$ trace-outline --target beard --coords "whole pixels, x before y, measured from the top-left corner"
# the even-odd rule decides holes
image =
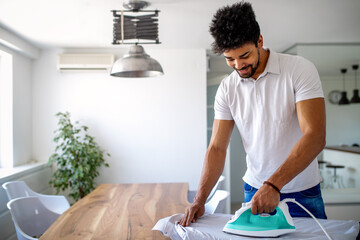
[[[246,66],[240,69],[233,68],[237,71],[237,72],[241,78],[248,78],[252,77],[255,73],[259,66],[260,60],[260,52],[258,48],[258,59],[255,66],[252,64]],[[245,74],[241,74],[240,71],[241,70],[247,69],[249,66],[251,69],[251,71],[249,73]]]

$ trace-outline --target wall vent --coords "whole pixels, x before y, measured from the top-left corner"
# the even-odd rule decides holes
[[[78,53],[74,54],[67,53],[58,55],[58,62],[57,66],[58,70],[63,71],[85,71],[89,70],[108,71],[112,66],[114,62],[114,54],[82,54]]]

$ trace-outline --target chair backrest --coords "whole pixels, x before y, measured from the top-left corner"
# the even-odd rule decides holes
[[[24,181],[14,181],[10,182],[7,182],[2,185],[2,186],[6,191],[9,200],[10,200],[21,197],[36,196],[35,194],[28,186]]]
[[[221,187],[221,183],[225,180],[225,177],[222,175],[221,175],[218,180],[217,182],[210,193],[207,199],[207,202],[209,202],[212,198],[217,190]]]
[[[44,206],[53,211],[60,214],[67,210],[70,206],[69,202],[67,200],[64,196],[58,195],[48,195],[42,194],[35,192],[31,189],[28,186],[24,181],[14,181],[10,182],[7,182],[2,185],[4,189],[5,189],[9,200],[16,199],[14,198],[24,197],[35,196],[39,198],[40,200],[44,205]]]
[[[18,240],[29,239],[36,239],[40,237],[48,228],[60,215],[46,208],[39,199],[38,197],[21,197],[9,201],[7,204],[8,209],[10,210],[17,234]]]
[[[205,213],[209,214],[220,213],[224,213],[225,205],[225,201],[230,195],[231,194],[227,191],[223,190],[217,190],[211,200],[205,204]]]
[[[214,195],[217,190],[221,187],[221,183],[225,180],[225,177],[222,175],[221,175],[213,188],[210,193],[206,201],[206,203],[209,202]],[[196,190],[189,190],[188,193],[188,197],[187,195],[188,201],[189,203],[193,203],[194,198],[197,192]]]

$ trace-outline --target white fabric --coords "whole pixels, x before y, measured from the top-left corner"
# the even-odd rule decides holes
[[[266,68],[256,81],[251,78],[241,78],[236,71],[223,80],[218,89],[214,103],[215,119],[234,120],[240,132],[246,153],[247,170],[243,178],[245,182],[256,188],[260,188],[265,180],[267,180],[286,159],[293,147],[302,135],[299,125],[296,112],[296,103],[303,100],[324,97],[318,72],[313,64],[300,56],[293,56],[270,51]],[[285,193],[301,191],[314,186],[321,181],[318,169],[317,161],[313,161],[304,171],[283,187],[282,192]]]
[[[184,214],[175,214],[175,215],[165,218],[159,220],[154,227],[153,230],[157,230],[162,232],[162,234],[174,240],[215,240],[238,239],[255,239],[253,238],[224,233],[222,230],[225,224],[230,220],[232,215],[226,214],[219,214],[205,215],[198,219],[196,223],[192,223],[189,227],[183,227],[177,223]],[[295,240],[297,239],[318,240],[323,240],[328,239],[317,223],[311,218],[293,218],[296,231],[281,236],[275,239],[289,239]],[[318,219],[321,224],[332,238],[335,240],[354,240],[359,233],[359,223],[352,220],[342,221],[344,220],[328,220]],[[275,238],[261,238],[262,240],[269,239],[273,239]]]

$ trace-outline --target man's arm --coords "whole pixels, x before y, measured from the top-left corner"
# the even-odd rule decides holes
[[[212,135],[209,146],[206,153],[200,182],[196,195],[194,199],[194,202],[186,211],[183,218],[179,221],[182,226],[188,226],[191,222],[195,222],[198,218],[204,214],[205,208],[204,206],[207,198],[216,183],[222,172],[224,167],[225,162],[226,150],[229,143],[231,134],[234,127],[234,120],[216,120],[215,118],[213,125],[213,130]]]
[[[298,120],[303,135],[293,148],[286,160],[267,181],[275,185],[279,189],[280,189],[306,168],[322,150],[325,146],[326,128],[325,103],[323,98],[316,98],[298,102],[296,105]],[[251,209],[253,214],[273,211],[280,201],[279,193],[271,186],[265,184],[257,191],[252,200],[252,205]]]

